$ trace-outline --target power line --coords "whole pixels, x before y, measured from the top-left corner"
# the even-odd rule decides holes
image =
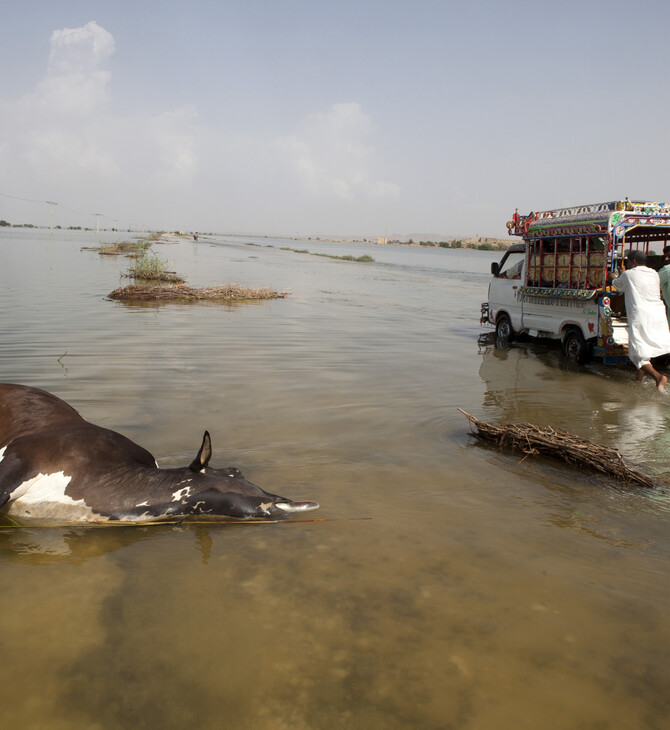
[[[80,215],[92,215],[86,212],[70,208],[66,206],[55,203],[51,201],[45,200],[40,200],[27,198],[8,194],[0,192],[0,196],[22,201],[29,202],[37,203],[39,204],[46,203],[50,205],[59,205],[59,208],[65,211],[73,213]]]
[[[105,218],[108,217],[98,213],[91,213],[70,208],[61,204],[59,204],[49,200],[40,200],[23,197],[0,192],[0,196],[3,197],[21,201],[39,204],[47,204],[50,206],[51,216],[51,227],[53,231],[53,210],[56,205],[62,210],[79,215],[85,216],[92,215],[96,217],[96,229],[99,230],[100,217]],[[118,224],[119,219],[117,218],[109,218]],[[136,224],[126,224],[130,227],[136,227]]]
[[[12,195],[0,192],[0,196],[11,198],[17,200],[25,201],[27,202],[42,203],[49,202],[49,201],[30,199]]]

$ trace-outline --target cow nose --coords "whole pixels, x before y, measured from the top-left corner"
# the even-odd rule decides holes
[[[301,502],[276,502],[274,506],[279,509],[287,513],[305,512],[315,510],[319,508],[319,504],[317,502],[309,501],[303,501]]]

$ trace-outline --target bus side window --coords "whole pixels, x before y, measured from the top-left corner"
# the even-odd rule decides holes
[[[499,278],[514,279],[520,279],[525,255],[524,253],[511,253],[506,256],[501,263],[498,275]]]

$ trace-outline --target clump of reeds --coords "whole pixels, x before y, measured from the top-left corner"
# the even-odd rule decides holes
[[[125,276],[138,280],[151,281],[176,282],[183,282],[184,278],[173,272],[168,270],[168,265],[167,261],[161,258],[148,248],[136,258],[135,262],[128,270]]]
[[[130,302],[137,301],[187,302],[204,301],[233,302],[282,298],[287,295],[267,288],[255,289],[248,288],[238,284],[228,284],[220,286],[197,288],[184,285],[174,287],[133,285],[117,289],[109,294],[110,299]]]
[[[140,240],[138,241],[132,242],[127,255],[132,258],[136,257],[138,258],[147,255],[147,254],[151,248],[152,244],[149,240]]]
[[[350,255],[333,255],[321,253],[316,253],[312,255],[318,256],[347,261],[362,262],[373,262],[376,260],[374,258],[368,255],[364,255],[357,257]]]
[[[289,251],[302,254],[306,254],[340,260],[358,262],[375,262],[374,258],[368,255],[364,255],[357,257],[350,255],[337,255],[322,253],[313,253],[306,249],[295,249],[288,247],[283,247],[279,250]]]
[[[476,429],[474,435],[478,438],[494,442],[501,447],[510,448],[524,453],[526,458],[532,455],[542,455],[560,459],[574,466],[587,468],[625,482],[632,482],[645,487],[655,487],[654,481],[628,464],[619,451],[605,447],[562,430],[525,423],[502,424],[498,426],[479,420],[460,408],[458,410],[465,415]]]

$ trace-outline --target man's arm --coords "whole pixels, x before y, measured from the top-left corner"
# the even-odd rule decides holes
[[[625,277],[626,271],[622,272],[615,278],[615,272],[607,271],[607,280],[609,284],[619,291],[623,291],[625,287],[625,283],[626,281]]]

